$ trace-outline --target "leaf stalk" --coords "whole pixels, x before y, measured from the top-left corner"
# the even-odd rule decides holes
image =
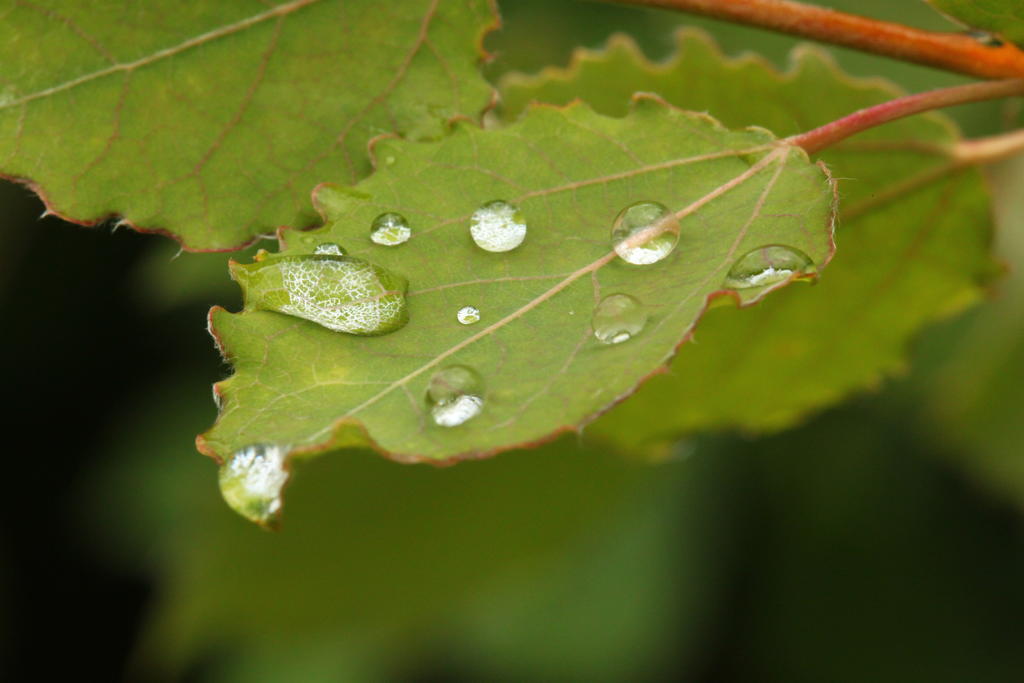
[[[1024,79],[1007,79],[1007,80],[973,83],[914,94],[894,99],[853,113],[807,132],[787,138],[786,142],[801,147],[810,154],[816,153],[860,132],[900,118],[944,107],[1012,96],[1024,95]]]
[[[617,0],[625,3],[680,11],[749,25],[963,74],[989,79],[1024,78],[1024,51],[1010,43],[988,45],[967,34],[929,31],[789,0]]]

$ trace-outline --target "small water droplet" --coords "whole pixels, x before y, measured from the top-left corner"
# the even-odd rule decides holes
[[[407,221],[402,215],[388,212],[378,216],[372,221],[370,238],[374,243],[385,246],[395,246],[405,243],[410,239],[412,232]]]
[[[336,243],[327,242],[319,244],[314,248],[314,254],[319,255],[334,255],[343,256],[346,252],[341,246]]]
[[[516,248],[524,241],[527,231],[527,226],[521,212],[516,206],[501,200],[496,200],[484,204],[472,214],[470,229],[472,238],[479,247],[490,252],[505,252]]]
[[[795,248],[783,245],[767,245],[753,250],[741,257],[731,268],[724,281],[723,286],[733,289],[743,289],[771,285],[788,279],[795,275],[805,275],[814,273],[816,269],[812,260],[803,252]]]
[[[245,286],[247,308],[276,311],[311,321],[331,330],[365,336],[385,334],[399,329],[408,322],[405,294],[407,287],[405,279],[381,267],[358,258],[325,254],[308,256],[288,256],[266,259],[262,262],[241,267],[236,272]]]
[[[603,298],[595,308],[592,318],[592,326],[595,337],[601,342],[607,344],[617,344],[627,341],[640,333],[646,324],[648,315],[642,303],[634,297],[627,294],[618,293],[609,295]]]
[[[613,249],[625,262],[636,265],[646,265],[655,263],[664,259],[674,250],[679,238],[679,225],[667,207],[659,203],[651,201],[643,201],[632,204],[621,211],[613,223],[611,237]]]
[[[464,325],[470,325],[480,321],[480,311],[476,307],[470,306],[464,306],[457,311],[457,318],[460,323]]]
[[[454,365],[440,370],[431,377],[428,385],[427,400],[430,405],[431,416],[435,424],[445,427],[456,427],[479,415],[483,408],[483,381],[476,371],[466,366]]]
[[[219,470],[219,484],[223,498],[237,512],[251,521],[264,525],[271,524],[277,520],[282,506],[282,490],[289,477],[289,473],[285,466],[285,449],[273,444],[258,443],[244,447],[235,452]]]

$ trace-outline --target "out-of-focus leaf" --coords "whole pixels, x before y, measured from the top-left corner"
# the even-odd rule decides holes
[[[931,4],[944,13],[968,26],[984,30],[1003,37],[1018,44],[1024,44],[1024,5],[1018,0],[928,0]]]
[[[555,680],[636,681],[642,671],[657,680],[659,672],[689,672],[704,659],[711,634],[707,628],[721,609],[729,587],[737,522],[744,508],[724,492],[739,469],[730,458],[704,457],[699,449],[682,462],[669,463],[653,471],[653,478],[628,505],[622,506],[614,522],[576,552],[568,554],[553,566],[543,565],[469,604],[450,639],[453,660],[465,662],[481,681],[500,671],[505,680]]]
[[[924,401],[932,419],[926,426],[940,441],[958,447],[948,449],[963,467],[993,489],[1024,505],[1024,421],[1020,418],[1024,403],[1024,157],[1018,157],[991,168],[996,215],[999,226],[998,254],[1008,262],[1010,272],[992,300],[970,320],[968,329],[957,342],[952,354],[933,376],[925,379]]]
[[[839,256],[814,288],[793,287],[741,313],[725,308],[710,311],[695,333],[694,344],[677,354],[669,373],[651,379],[640,392],[592,425],[591,434],[630,446],[669,442],[682,433],[707,428],[737,427],[749,430],[769,430],[788,426],[805,414],[860,390],[877,386],[883,378],[904,369],[908,341],[923,325],[961,309],[979,298],[997,270],[989,255],[990,230],[987,193],[977,172],[952,166],[946,150],[959,138],[947,118],[929,114],[889,124],[857,136],[822,155],[840,181]],[[548,69],[537,76],[509,75],[502,83],[504,117],[513,118],[530,100],[559,103],[581,98],[608,114],[623,115],[633,89],[654,91],[680,107],[710,112],[733,126],[762,125],[789,135],[895,96],[894,88],[878,80],[858,80],[842,75],[819,50],[802,49],[794,53],[791,70],[780,74],[757,58],[725,59],[702,33],[680,32],[678,54],[666,63],[650,64],[628,38],[614,38],[604,52],[578,51],[569,69]]]
[[[136,266],[134,271],[133,294],[144,308],[155,311],[163,311],[191,304],[209,304],[212,300],[224,305],[234,301],[242,302],[237,287],[228,276],[228,266],[231,256],[224,253],[197,253],[182,251],[170,242],[153,247]],[[251,258],[258,249],[253,246],[233,254],[234,258]]]
[[[751,303],[803,273],[799,270],[759,286],[731,290],[726,277],[745,254],[767,245],[784,245],[806,255],[812,267],[823,267],[832,255],[833,191],[827,171],[763,129],[729,131],[707,116],[677,110],[658,99],[641,96],[623,119],[600,116],[584,105],[534,108],[515,125],[493,131],[463,123],[446,139],[430,144],[383,140],[374,151],[384,162],[375,174],[353,189],[324,188],[315,195],[328,224],[314,232],[285,232],[286,250],[233,270],[246,296],[246,311],[234,314],[214,308],[210,327],[237,373],[216,386],[223,408],[215,426],[198,440],[202,451],[224,459],[249,444],[271,443],[294,453],[313,453],[344,446],[369,445],[401,461],[438,461],[485,455],[539,441],[576,426],[630,393],[669,359],[714,297],[730,294],[742,304]],[[407,326],[379,337],[341,334],[296,317],[260,310],[262,299],[304,300],[302,292],[272,269],[306,262],[282,259],[312,258],[315,247],[337,242],[357,256],[409,281]],[[662,203],[669,214],[640,237],[652,243],[678,230],[678,246],[662,260],[644,266],[624,262],[611,247],[611,228],[621,210],[643,201]],[[476,245],[469,230],[474,212],[492,200],[506,200],[518,208],[528,228],[524,242],[513,250],[495,254]],[[468,392],[484,402],[478,416],[447,427],[427,401],[428,387],[454,365],[474,369],[480,386]],[[624,343],[600,343],[591,316],[606,296],[625,294],[639,300],[648,321]],[[401,246],[379,246],[370,240],[370,227],[376,215],[399,210],[411,226],[412,238]],[[476,325],[461,325],[455,314],[466,304],[479,308],[481,319]]]
[[[744,562],[747,580],[719,672],[721,680],[853,683],[1013,681],[1024,668],[1024,653],[1019,645],[1024,634],[1020,618],[1024,597],[1019,578],[1024,569],[1024,548],[1018,516],[995,505],[938,463],[943,458],[914,437],[911,414],[872,401],[825,415],[802,428],[708,456],[734,457],[751,466],[744,498],[755,502]]]
[[[50,209],[73,221],[96,222],[115,213],[140,229],[173,235],[191,250],[230,250],[282,224],[301,225],[312,223],[308,190],[326,177],[355,182],[370,172],[366,141],[386,131],[419,139],[441,135],[445,120],[459,114],[475,116],[488,105],[492,93],[478,73],[482,35],[496,20],[488,0],[418,0],[392,4],[366,0],[295,0],[271,6],[257,0],[186,4],[165,2],[87,4],[56,0],[36,3],[8,3],[0,13],[0,62],[7,64],[0,91],[0,171],[30,184],[44,196]]]
[[[207,459],[189,455],[190,444],[163,435],[183,434],[207,415],[182,409],[195,386],[164,386],[121,423],[135,425],[118,446],[119,462],[90,499],[98,536],[124,563],[156,572],[162,581],[143,645],[145,660],[160,667],[178,667],[213,653],[287,661],[306,651],[327,670],[350,656],[357,661],[380,647],[420,653],[471,600],[499,593],[505,580],[550,566],[553,580],[559,580],[558,568],[573,566],[563,555],[582,552],[599,564],[608,550],[601,541],[608,528],[641,556],[661,562],[666,551],[679,554],[696,581],[677,589],[694,609],[687,618],[699,619],[714,595],[700,577],[712,576],[728,546],[730,505],[711,494],[715,460],[695,469],[680,463],[649,468],[577,446],[570,438],[533,450],[448,469],[397,466],[363,451],[298,464],[285,530],[270,535],[235,517],[218,498]],[[666,521],[683,518],[670,543],[657,530],[659,547],[652,549],[613,520],[639,509]],[[622,601],[646,587],[618,586]],[[641,537],[662,526],[639,522]],[[678,486],[692,496],[670,495],[665,488]]]

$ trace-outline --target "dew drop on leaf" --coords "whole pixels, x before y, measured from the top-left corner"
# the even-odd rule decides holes
[[[427,391],[427,401],[430,406],[431,417],[435,424],[444,427],[456,427],[479,415],[483,408],[483,382],[479,374],[471,368],[463,365],[453,365],[440,370],[431,377]]]
[[[628,263],[636,265],[646,265],[655,263],[664,259],[674,250],[679,238],[679,224],[666,206],[652,201],[643,201],[632,204],[621,211],[613,223],[611,235],[612,246],[618,256]]]
[[[341,246],[336,243],[327,242],[319,244],[314,248],[314,254],[319,255],[334,255],[343,256],[346,252]]]
[[[285,466],[285,450],[274,444],[257,443],[244,447],[235,452],[219,470],[219,485],[223,498],[233,509],[247,519],[260,524],[268,524],[276,521],[282,506],[282,490],[289,477],[289,473]]]
[[[741,289],[759,287],[775,284],[796,276],[812,274],[816,271],[813,261],[803,252],[795,248],[782,245],[767,245],[753,250],[741,257],[728,272],[723,284],[726,288]]]
[[[634,297],[627,294],[616,293],[606,296],[597,304],[592,317],[592,327],[595,337],[604,344],[617,344],[627,341],[640,333],[646,324],[648,315],[642,303]]]
[[[470,229],[472,238],[479,247],[490,252],[505,252],[516,248],[524,241],[527,231],[527,226],[520,210],[515,206],[503,200],[496,200],[484,204],[472,214]]]
[[[460,323],[464,325],[470,325],[480,321],[480,310],[473,306],[464,306],[457,311],[457,318]]]
[[[332,330],[362,336],[379,335],[395,331],[409,322],[405,294],[407,287],[405,279],[377,265],[349,256],[316,255],[312,256],[287,256],[266,260],[240,268],[245,287],[247,307],[280,312],[310,321]]]
[[[399,214],[390,212],[381,214],[374,219],[371,225],[370,240],[377,244],[385,246],[395,246],[405,243],[410,239],[412,232],[405,217]]]

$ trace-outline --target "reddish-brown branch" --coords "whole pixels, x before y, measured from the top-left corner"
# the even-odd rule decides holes
[[[919,93],[898,98],[856,112],[812,130],[786,139],[792,144],[802,147],[809,153],[815,153],[859,132],[893,120],[919,113],[949,106],[1024,94],[1024,78],[997,81],[973,83]]]
[[[1008,43],[995,46],[986,45],[967,35],[927,31],[787,0],[616,0],[627,4],[642,5],[677,10],[755,26],[943,69],[973,76],[992,79],[1024,77],[1024,51]]]

